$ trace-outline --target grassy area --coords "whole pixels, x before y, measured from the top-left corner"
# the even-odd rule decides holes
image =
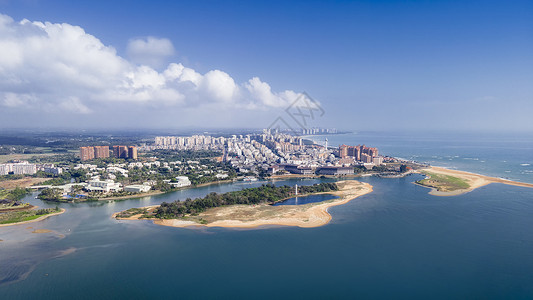
[[[32,206],[28,203],[24,203],[20,205],[6,204],[0,204],[0,212],[4,211],[13,210],[19,210],[28,209]]]
[[[0,214],[0,224],[10,224],[17,223],[34,220],[38,218],[49,214],[56,213],[62,211],[58,208],[49,208],[47,209],[43,209],[24,211],[20,211],[4,213]]]
[[[456,177],[448,175],[438,174],[430,172],[424,171],[423,173],[429,177],[429,178],[417,181],[417,183],[425,186],[434,188],[438,190],[438,191],[447,192],[464,189],[468,189],[470,186],[466,180]]]

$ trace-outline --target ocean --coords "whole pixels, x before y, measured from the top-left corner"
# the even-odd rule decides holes
[[[385,178],[367,177],[359,179],[372,184],[375,190],[344,205],[330,208],[333,221],[317,229],[274,226],[251,229],[203,228],[174,228],[155,225],[148,221],[118,221],[109,217],[115,212],[129,208],[157,204],[162,202],[201,196],[211,192],[225,192],[259,185],[264,182],[243,182],[209,186],[138,199],[110,202],[60,204],[67,212],[38,223],[0,228],[0,299],[148,299],[258,299],[331,298],[388,299],[392,298],[431,299],[470,298],[497,299],[529,299],[533,297],[533,189],[497,184],[491,184],[461,196],[443,197],[428,195],[429,189],[413,184],[421,175],[411,175],[404,178]],[[495,137],[473,136],[445,137],[367,133],[328,136],[329,145],[348,144],[365,144],[379,147],[380,153],[493,176],[533,183],[531,167],[533,140],[527,138],[499,140]],[[306,185],[316,183],[323,179],[293,179],[273,182],[277,185]],[[28,201],[41,207],[55,207],[54,203],[44,203],[28,195]],[[51,233],[31,233],[35,229],[50,229]]]

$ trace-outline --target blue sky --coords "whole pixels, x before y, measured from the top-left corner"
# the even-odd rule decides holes
[[[68,113],[47,108],[32,112],[30,106],[38,106],[50,101],[27,85],[23,87],[0,87],[12,97],[15,90],[31,89],[31,104],[16,106],[23,100],[11,100],[3,109],[20,122],[26,114],[44,126],[60,126],[76,121],[79,126],[91,127],[97,118],[100,125],[158,127],[200,126],[215,127],[265,127],[277,116],[284,113],[283,101],[290,102],[290,97],[279,94],[285,91],[306,92],[319,102],[327,113],[313,125],[359,130],[417,129],[422,125],[430,129],[509,130],[532,131],[533,91],[533,1],[238,1],[126,1],[18,1],[0,0],[0,12],[18,22],[22,19],[79,26],[106,46],[116,49],[116,55],[137,66],[141,64],[128,50],[133,40],[145,40],[149,37],[170,41],[173,51],[158,56],[159,62],[149,66],[158,72],[164,72],[169,63],[179,63],[203,75],[213,70],[219,70],[230,76],[238,86],[239,102],[206,100],[199,106],[189,105],[210,97],[200,92],[193,95],[183,91],[183,87],[176,88],[185,97],[177,104],[145,104],[121,102],[121,109],[110,106],[116,117],[94,108],[107,101],[104,96],[88,96],[86,91],[73,91],[69,99],[52,105],[70,109]],[[243,103],[258,93],[247,95],[247,82],[255,76],[269,85],[274,96],[283,98],[274,104],[262,99]],[[0,126],[13,127],[14,120],[5,117]],[[138,119],[147,112],[152,116],[139,123]],[[40,55],[33,51],[27,55]],[[221,79],[212,83],[227,82]]]

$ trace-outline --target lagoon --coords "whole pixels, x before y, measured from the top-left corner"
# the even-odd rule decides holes
[[[329,194],[314,194],[316,195],[311,195],[300,197],[293,197],[277,203],[273,204],[273,206],[286,205],[303,205],[305,204],[321,202],[334,199],[336,199],[339,197]]]

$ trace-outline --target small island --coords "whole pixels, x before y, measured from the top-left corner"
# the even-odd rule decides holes
[[[279,225],[304,227],[308,228],[321,226],[330,222],[331,216],[327,211],[329,207],[345,204],[359,196],[369,193],[373,190],[371,185],[353,180],[347,180],[334,183],[322,183],[309,186],[302,186],[298,187],[301,196],[326,193],[339,197],[331,200],[301,205],[284,205],[274,206],[274,204],[294,196],[295,188],[288,186],[276,187],[270,184],[255,188],[221,194],[212,193],[203,198],[190,199],[141,208],[133,208],[113,215],[115,219],[130,220],[153,220],[155,224],[176,227],[198,226],[219,227],[233,227],[248,228],[266,225]]]
[[[440,167],[431,167],[419,170],[416,172],[426,175],[426,178],[415,182],[417,184],[422,186],[431,188],[430,194],[437,196],[451,196],[460,195],[491,183],[500,183],[510,185],[526,187],[533,187],[533,184],[513,181],[500,178],[486,176],[478,174],[456,170],[452,170]]]

